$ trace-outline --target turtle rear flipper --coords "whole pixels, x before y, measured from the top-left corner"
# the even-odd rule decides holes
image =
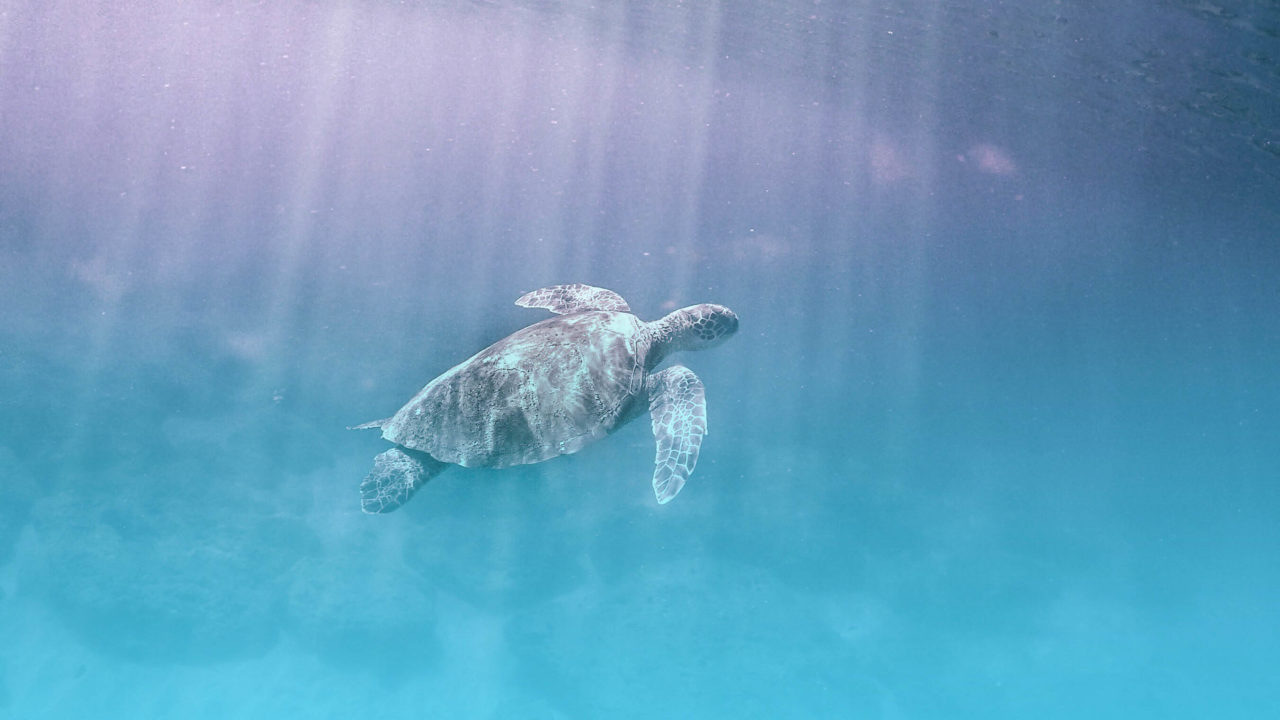
[[[704,386],[698,377],[686,367],[676,365],[650,377],[648,383],[651,420],[656,445],[655,468],[652,485],[659,504],[665,504],[677,495],[696,466],[702,438],[707,432]]]
[[[396,509],[408,501],[412,494],[430,479],[444,470],[448,466],[423,453],[396,447],[375,456],[374,467],[361,483],[361,505],[364,512],[372,514],[386,513]]]

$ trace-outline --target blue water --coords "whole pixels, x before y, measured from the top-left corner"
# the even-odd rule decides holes
[[[1280,15],[1272,3],[1175,1],[631,2],[53,2],[0,2],[0,718],[1249,718],[1280,717],[1280,151]],[[390,414],[437,373],[546,313],[512,305],[526,290],[573,281],[613,288],[646,320],[692,302],[722,302],[741,316],[741,331],[722,347],[678,357],[705,381],[710,427],[695,474],[674,502],[659,507],[650,487],[654,443],[645,419],[574,455],[516,469],[447,471],[391,515],[362,515],[357,486],[386,442],[344,427]]]

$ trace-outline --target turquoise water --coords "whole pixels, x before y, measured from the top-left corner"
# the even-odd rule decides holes
[[[1280,716],[1280,449],[1280,13],[1256,2],[603,2],[0,3],[0,718],[958,718],[1255,718]],[[710,429],[694,476],[670,505],[654,502],[650,424],[642,419],[575,455],[508,470],[450,469],[391,515],[362,515],[357,486],[386,442],[344,427],[390,414],[437,373],[546,313],[512,305],[526,290],[573,281],[615,289],[644,320],[698,301],[733,307],[742,328],[725,346],[677,357],[705,381]]]

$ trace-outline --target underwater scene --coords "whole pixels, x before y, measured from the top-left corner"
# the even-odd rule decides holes
[[[1280,5],[1254,0],[280,0],[0,1],[0,719],[125,718],[1280,718]]]

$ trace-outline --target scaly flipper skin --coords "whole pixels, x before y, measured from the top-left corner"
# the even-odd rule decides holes
[[[656,450],[653,488],[659,504],[665,504],[677,495],[696,466],[702,438],[707,432],[706,410],[703,384],[691,370],[678,364],[650,377],[647,387],[650,401],[650,411]]]
[[[622,297],[610,290],[578,283],[574,284],[552,286],[527,293],[514,302],[518,306],[532,308],[543,308],[558,314],[567,314],[595,310],[630,313],[629,305]]]
[[[431,478],[443,471],[448,465],[435,460],[426,454],[395,447],[376,456],[373,468],[360,485],[362,511],[372,514],[387,513],[401,506],[421,487]]]

